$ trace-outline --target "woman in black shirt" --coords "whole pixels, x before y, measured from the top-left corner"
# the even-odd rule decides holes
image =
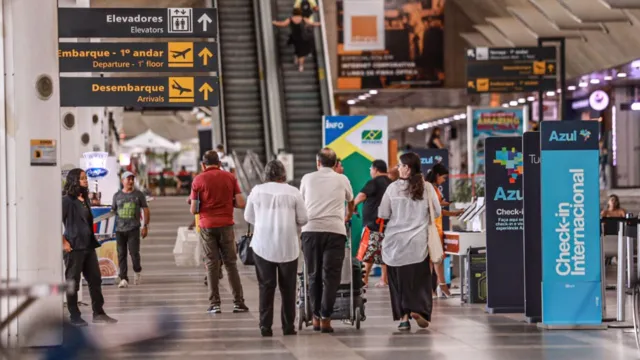
[[[116,320],[106,315],[103,309],[104,301],[101,289],[101,274],[95,249],[101,246],[93,233],[93,218],[88,197],[88,182],[86,174],[82,169],[77,168],[70,171],[67,176],[62,201],[62,218],[64,226],[63,243],[66,281],[73,280],[75,288],[74,295],[67,295],[67,302],[71,324],[77,326],[88,326],[87,322],[81,318],[81,314],[78,305],[78,298],[77,293],[79,289],[80,275],[83,274],[88,284],[92,305],[94,323],[116,323]]]

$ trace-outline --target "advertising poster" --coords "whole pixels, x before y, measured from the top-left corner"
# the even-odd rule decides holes
[[[349,0],[343,4],[344,49],[348,51],[376,51],[385,50],[385,17],[384,0]]]
[[[523,180],[524,214],[524,251],[525,281],[525,316],[529,322],[539,322],[542,316],[541,293],[542,271],[541,265],[542,261],[541,209],[540,160],[540,132],[525,132],[523,136],[524,173]]]
[[[522,136],[512,136],[510,137],[490,137],[485,140],[486,177],[485,191],[486,201],[486,227],[488,295],[487,308],[490,313],[522,313],[524,308],[523,230],[524,226],[522,189],[523,169]]]
[[[102,279],[104,284],[114,284],[118,275],[119,270],[118,265],[117,246],[115,234],[115,228],[116,216],[111,216],[98,222],[94,223],[94,233],[96,237],[101,245],[96,251],[98,258]],[[107,214],[111,211],[111,207],[106,207],[92,207],[92,213],[95,220]]]
[[[344,168],[344,173],[349,179],[355,196],[370,179],[369,170],[372,162],[378,158],[388,163],[388,120],[386,116],[324,116],[323,121],[323,146],[333,149],[341,160]],[[352,222],[352,250],[354,257],[357,252],[361,238],[362,226],[362,221],[360,217],[354,216]]]
[[[542,274],[543,278],[542,291],[542,326],[581,326],[598,325],[602,323],[601,282],[601,252],[599,212],[599,177],[598,156],[599,123],[595,121],[555,121],[541,123],[541,188],[542,210]]]
[[[448,169],[449,167],[449,153],[447,149],[414,149],[413,151],[420,156],[422,165],[421,166],[423,175],[426,176],[429,171],[435,164],[440,163]],[[450,202],[449,194],[450,184],[448,177],[447,180],[442,184],[438,186],[438,189],[442,195],[443,199]],[[449,230],[449,217],[443,216],[442,219],[444,231]]]
[[[444,14],[445,0],[383,0],[384,12],[384,32],[379,34],[377,18],[373,11],[376,1],[370,11],[358,13],[363,8],[353,5],[364,0],[351,1],[337,0],[338,48],[338,75],[337,88],[345,90],[389,88],[412,88],[441,87],[444,82]],[[356,43],[368,42],[368,46],[384,44],[382,50],[357,50]],[[354,37],[354,29],[357,29]]]
[[[527,118],[527,113],[526,108],[478,108],[468,107],[467,119],[468,123],[468,163],[469,174],[485,174],[486,165],[485,162],[485,139],[489,137],[511,136],[522,136]]]

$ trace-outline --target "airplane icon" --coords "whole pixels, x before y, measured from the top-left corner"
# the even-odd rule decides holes
[[[191,93],[192,91],[192,89],[185,88],[180,85],[177,81],[173,80],[173,83],[172,88],[179,91],[180,92],[179,95],[181,95],[185,92]]]
[[[192,50],[191,48],[187,48],[183,51],[171,51],[173,55],[172,55],[174,59],[180,57],[184,59],[186,59],[186,55]]]

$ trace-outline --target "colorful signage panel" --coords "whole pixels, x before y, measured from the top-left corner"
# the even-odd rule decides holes
[[[337,0],[338,28],[338,75],[337,88],[344,90],[390,88],[412,88],[441,87],[444,82],[444,14],[445,0],[384,0],[384,30],[378,27],[380,20],[373,10],[376,6],[375,0],[370,10],[359,15],[353,11],[359,0],[353,1]],[[370,50],[374,46],[385,45],[379,50]]]
[[[470,174],[485,174],[485,139],[489,137],[511,136],[522,136],[524,129],[524,124],[528,121],[528,117],[526,107],[516,108],[478,108],[468,107],[467,122],[468,120],[468,168]]]
[[[388,163],[388,120],[386,116],[324,116],[323,121],[323,145],[333,149],[341,160],[344,168],[344,173],[349,179],[353,190],[356,195],[370,179],[369,170],[372,162],[378,158]],[[354,217],[352,221],[352,249],[354,257],[358,249],[362,230],[362,218]]]
[[[486,175],[485,191],[486,201],[486,227],[488,295],[487,302],[487,308],[490,313],[518,313],[524,311],[524,294],[523,235],[524,221],[522,188],[523,168],[522,137],[518,136],[487,138],[485,143]]]
[[[541,183],[542,219],[542,324],[549,326],[565,326],[598,325],[602,323],[601,248],[599,224],[599,176],[598,157],[599,122],[594,121],[560,121],[556,122],[541,122]]]
[[[541,267],[542,259],[541,211],[540,190],[540,132],[526,132],[523,136],[523,147],[524,169],[523,184],[524,218],[524,245],[525,291],[525,316],[529,322],[540,322],[542,314],[541,293],[542,271]]]

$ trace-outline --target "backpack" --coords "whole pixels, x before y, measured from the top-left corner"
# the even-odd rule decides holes
[[[309,16],[313,15],[313,10],[308,0],[302,0],[300,6],[300,8],[302,12],[302,16],[306,18],[311,17]]]

